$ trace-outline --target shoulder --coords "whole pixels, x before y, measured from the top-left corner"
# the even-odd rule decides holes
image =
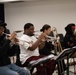
[[[23,39],[24,38],[28,38],[28,36],[26,35],[21,35],[23,36],[19,37]]]
[[[31,37],[25,34],[23,36],[22,35],[20,39],[26,41],[31,41],[32,40]]]

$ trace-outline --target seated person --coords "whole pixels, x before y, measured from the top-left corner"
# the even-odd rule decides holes
[[[22,37],[19,39],[24,41],[25,42],[21,43],[20,48],[21,52],[20,57],[21,62],[23,66],[28,66],[29,62],[33,60],[36,60],[45,56],[42,55],[39,55],[39,51],[38,48],[40,44],[41,46],[41,43],[44,39],[45,41],[46,35],[45,33],[41,33],[41,34],[37,40],[36,37],[34,35],[34,25],[31,23],[26,23],[24,26],[24,33]],[[47,70],[46,71],[48,74],[48,75],[52,75],[54,71],[55,66],[55,62],[56,61],[52,60],[46,63],[45,64],[45,65],[49,65],[50,63],[50,66],[45,66]],[[43,75],[41,73],[42,69],[40,68],[43,68],[39,65],[38,64],[37,69],[36,75]],[[45,72],[43,74],[45,75]],[[51,62],[52,62],[52,63],[51,64]],[[54,66],[53,67],[53,65],[54,65]]]
[[[8,29],[7,29],[6,25],[7,27],[7,23],[4,23],[4,22],[0,20],[0,24],[4,24],[5,25],[4,28],[4,33],[10,34],[10,30]]]
[[[54,45],[52,43],[51,39],[47,37],[44,39],[45,40],[41,42],[41,45],[39,45],[39,51],[40,55],[47,55],[54,54],[50,51],[53,49],[54,49]],[[49,36],[51,31],[51,26],[47,24],[45,24],[40,31],[41,31],[41,32],[46,34],[46,36]]]
[[[6,39],[6,35],[2,33],[4,33],[4,27],[6,26],[5,23],[0,23],[0,75],[30,75],[30,73],[28,69],[26,68],[25,70],[22,68],[12,63],[11,62],[9,58],[11,56],[15,55],[16,50],[15,52],[16,48],[16,43],[15,45],[16,42],[15,37],[16,39],[16,34],[14,31],[9,38],[8,36],[8,39]],[[12,42],[13,39],[14,45]]]
[[[66,33],[64,39],[64,44],[63,42],[64,48],[70,48],[74,46],[76,46],[76,38],[74,34],[75,30],[75,24],[73,23],[69,23],[71,24],[68,24],[65,28]]]
[[[53,49],[54,51],[56,47],[58,50],[58,44],[56,43],[52,44],[51,38],[50,41],[48,37],[46,40],[45,38],[44,41],[43,40],[40,46],[39,44],[39,51],[40,55],[47,55],[45,56],[52,54],[56,55],[58,53],[52,53],[51,49],[52,50]],[[65,69],[65,64],[63,60],[57,62],[58,68],[58,75],[62,75],[59,73],[62,73]],[[40,31],[43,33],[44,33],[48,36],[49,36],[51,32],[51,26],[46,24],[45,24]],[[47,64],[48,67],[52,67],[50,66],[55,67],[55,65],[51,65],[50,62],[48,66]],[[50,36],[50,37],[51,37],[52,36]],[[53,67],[53,69],[54,69],[54,68]]]
[[[8,34],[10,34],[10,30],[6,28],[8,27],[5,26],[5,31],[4,32]]]
[[[73,48],[71,47],[76,46],[76,39],[75,28],[75,24],[73,23],[69,23],[71,24],[68,24],[65,28],[66,33],[63,41],[63,47],[66,48]],[[72,56],[72,57],[76,57],[76,51]]]

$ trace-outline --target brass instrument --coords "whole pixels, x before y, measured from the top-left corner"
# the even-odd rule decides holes
[[[54,43],[59,41],[60,38],[59,37],[55,38],[57,37],[47,36],[46,35],[46,39],[49,43],[49,41],[52,42],[53,46],[54,44]]]
[[[55,43],[59,44],[58,45],[59,54],[61,51],[62,53],[62,47],[60,41],[59,42],[60,37],[58,36],[57,30],[54,26],[53,28],[52,32],[53,30],[54,37],[58,38],[59,37],[59,38]]]
[[[56,46],[58,47],[54,47],[55,51],[54,51],[56,55],[57,55],[62,52],[62,48],[59,38],[58,41],[53,42],[58,45]],[[59,72],[60,70],[60,75],[64,75],[64,68],[63,61],[61,59],[59,62],[58,60]],[[54,37],[58,38],[59,37],[57,31],[57,30],[54,26],[52,30]]]
[[[59,37],[55,37],[49,36],[46,35],[46,40],[49,41],[54,42],[59,40]],[[37,38],[41,35],[37,33],[37,35],[35,32],[40,32],[41,31],[37,30],[35,31],[34,31],[34,36]],[[23,32],[23,30],[22,30],[18,30],[13,32],[18,33]],[[20,41],[24,42],[28,42],[23,40],[22,40],[17,36],[16,38]],[[9,37],[10,36],[12,35],[10,34],[8,34],[3,32],[3,34],[4,34]]]
[[[30,42],[23,40],[21,40],[17,35],[16,38],[18,41],[17,43],[16,41],[17,44],[22,45],[26,42],[29,43],[30,43]],[[6,39],[12,35],[10,34],[8,34],[3,32],[3,34],[5,34],[7,36]],[[14,32],[19,33],[23,31],[19,30],[18,31],[14,31]]]

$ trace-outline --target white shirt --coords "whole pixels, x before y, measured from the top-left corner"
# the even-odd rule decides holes
[[[34,56],[39,56],[38,48],[37,47],[34,51],[28,50],[29,46],[30,48],[34,42],[36,42],[37,39],[33,36],[29,36],[25,34],[20,38],[20,48],[21,52],[20,53],[20,61],[23,63],[21,64],[25,63],[25,62],[29,57]]]

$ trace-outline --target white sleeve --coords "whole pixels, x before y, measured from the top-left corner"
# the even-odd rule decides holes
[[[20,42],[19,42],[22,47],[27,50],[28,48],[32,46],[31,39],[26,36],[25,38],[24,36],[20,38]]]
[[[30,47],[33,45],[29,42],[30,43],[26,42],[23,44],[23,46],[26,50]]]

